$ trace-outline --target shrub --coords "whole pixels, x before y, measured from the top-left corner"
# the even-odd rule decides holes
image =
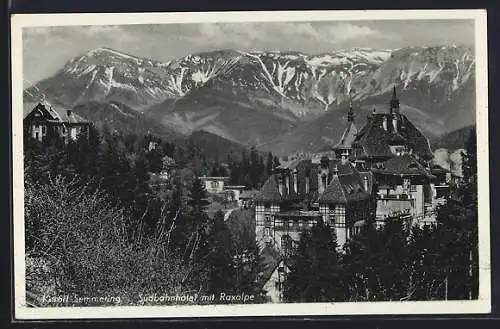
[[[185,293],[189,288],[182,284],[190,270],[170,252],[167,245],[167,234],[161,229],[156,231],[153,236],[145,236],[141,231],[132,239],[128,237],[126,230],[127,212],[109,196],[99,190],[92,192],[78,179],[69,180],[59,176],[49,180],[48,184],[26,182],[25,187],[26,277],[27,294],[36,305],[44,306],[43,294],[98,297],[103,296],[120,296],[120,304],[138,304],[140,295],[156,293],[165,294]],[[62,305],[68,302],[60,302],[49,306]]]

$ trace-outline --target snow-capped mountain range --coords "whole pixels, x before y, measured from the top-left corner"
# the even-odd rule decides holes
[[[332,116],[342,118],[344,108],[349,100],[362,109],[376,105],[386,107],[390,91],[396,85],[401,102],[409,111],[418,124],[432,123],[433,133],[443,133],[473,123],[475,118],[474,77],[474,54],[470,47],[454,46],[415,47],[392,50],[358,48],[350,50],[336,50],[325,54],[311,55],[298,52],[282,52],[272,51],[250,52],[226,50],[195,54],[167,62],[138,57],[106,48],[98,48],[70,60],[53,76],[41,81],[25,90],[25,101],[34,101],[42,95],[50,102],[69,107],[90,102],[119,102],[137,110],[178,132],[188,134],[196,130],[204,130],[243,144],[271,145],[279,135],[306,124]],[[247,133],[241,134],[242,127],[246,127]]]

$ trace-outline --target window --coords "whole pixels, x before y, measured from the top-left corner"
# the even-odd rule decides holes
[[[270,228],[266,227],[265,229],[264,227],[264,236],[267,237],[271,236],[271,233]]]
[[[264,220],[264,226],[268,228],[272,227],[272,216],[268,214],[266,214]]]
[[[212,181],[211,184],[211,188],[217,188],[219,184],[218,183],[217,181]]]
[[[335,210],[335,226],[338,227],[346,227],[345,216],[345,206],[343,205],[336,205]]]
[[[256,225],[259,226],[263,226],[264,224],[264,220],[263,222],[262,216],[256,216]]]
[[[417,186],[415,185],[411,185],[410,187],[410,191],[413,192],[417,192]]]
[[[42,126],[42,134],[45,135],[46,135],[47,131],[47,127],[46,126]]]

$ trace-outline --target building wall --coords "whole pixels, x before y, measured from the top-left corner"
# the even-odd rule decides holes
[[[223,192],[224,188],[224,180],[209,179],[205,179],[204,182],[206,191],[210,193],[219,193]]]
[[[410,193],[415,201],[414,204],[414,208],[413,212],[415,217],[417,218],[424,215],[424,186],[422,185],[415,185],[415,190]]]
[[[236,188],[229,188],[225,190],[225,192],[230,194],[230,201],[236,201],[239,207],[243,206],[242,205],[242,203],[240,199],[241,190]]]
[[[63,139],[66,143],[71,140],[76,141],[80,135],[84,134],[88,134],[88,125],[74,125],[54,124],[34,123],[29,126],[30,133],[31,137],[40,141],[44,141],[50,133]]]
[[[266,292],[267,297],[269,302],[274,303],[279,303],[283,301],[282,296],[284,276],[280,274],[279,269],[280,267],[284,268],[284,264],[282,260],[278,266],[271,275],[267,282],[265,283],[263,288]]]
[[[305,230],[310,228],[316,224],[317,220],[313,217],[305,217],[302,219],[289,219],[287,220],[280,216],[275,216],[274,218],[273,229],[272,233],[273,243],[277,250],[284,254],[292,250],[288,250],[287,251],[288,247],[293,247],[299,242],[301,233]],[[287,246],[287,239],[291,239],[292,242],[291,245]]]
[[[274,218],[273,214],[280,211],[280,207],[279,203],[275,202],[266,202],[258,201],[255,208],[256,230],[256,236],[257,242],[260,247],[264,247],[266,243],[274,244],[273,237]]]
[[[435,208],[438,203],[436,187],[432,183],[426,184],[412,184],[408,186],[398,185],[389,189],[383,188],[379,189],[377,204],[376,216],[378,222],[383,222],[384,218],[390,216],[394,216],[396,212],[402,213],[409,212],[413,219],[411,225],[420,225],[423,223],[430,223],[435,221]],[[440,199],[441,203],[444,201]]]
[[[31,134],[32,138],[37,139],[35,140],[42,141],[44,137],[45,135],[46,137],[46,132],[47,126],[40,124],[34,124],[30,126]]]

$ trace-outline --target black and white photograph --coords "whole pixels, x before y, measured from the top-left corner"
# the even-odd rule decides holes
[[[100,14],[16,15],[12,18],[12,81],[15,313],[19,319],[251,316],[292,315],[489,313],[491,308],[490,275],[486,11],[480,10],[350,11]]]

